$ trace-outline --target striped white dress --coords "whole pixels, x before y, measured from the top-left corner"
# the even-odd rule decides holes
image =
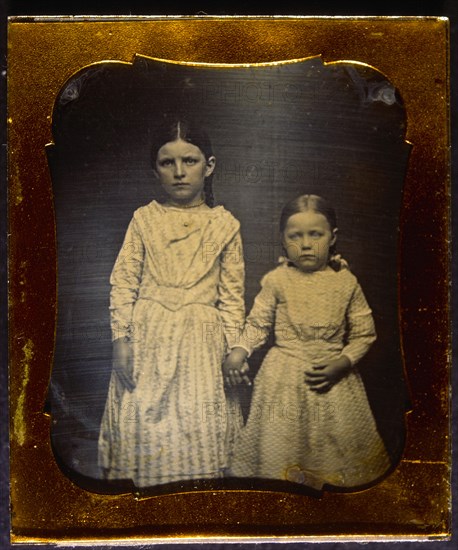
[[[165,206],[153,201],[135,212],[113,270],[110,281],[112,286],[110,306],[113,339],[127,335],[133,348],[135,389],[131,392],[124,390],[113,371],[111,379],[99,439],[99,463],[108,479],[130,479],[140,488],[181,480],[212,478],[222,476],[227,466],[234,434],[241,420],[237,402],[225,396],[221,366],[227,349],[233,342],[244,321],[244,267],[239,222],[221,206],[210,209],[182,209]]]
[[[355,276],[347,268],[337,272],[329,267],[322,271],[304,273],[292,265],[284,264],[267,274],[262,281],[262,288],[247,319],[242,345],[250,351],[265,342],[270,330],[275,329],[275,343],[266,356],[256,377],[248,421],[235,448],[231,472],[235,476],[287,480],[321,489],[324,484],[342,487],[356,487],[368,484],[384,474],[390,467],[389,459],[376,425],[356,363],[364,356],[376,338],[372,314]],[[314,392],[305,384],[304,369],[324,364],[344,353],[354,365],[350,372],[325,393]]]

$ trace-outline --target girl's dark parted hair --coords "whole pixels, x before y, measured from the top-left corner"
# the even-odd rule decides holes
[[[325,217],[329,224],[331,231],[337,230],[337,220],[336,213],[334,209],[324,197],[312,194],[305,194],[297,197],[287,203],[282,210],[280,218],[280,232],[283,237],[288,219],[295,214],[311,211],[321,214]],[[342,262],[337,259],[336,242],[329,248],[329,264],[334,270],[339,271],[342,267]]]
[[[151,156],[153,168],[155,168],[157,155],[159,150],[164,144],[175,141],[178,139],[191,143],[200,149],[207,160],[213,155],[213,150],[211,141],[205,129],[197,122],[184,117],[174,116],[165,116],[162,122],[152,129],[151,144]],[[215,201],[212,186],[213,173],[205,179],[204,192],[206,204],[211,207],[215,206]]]

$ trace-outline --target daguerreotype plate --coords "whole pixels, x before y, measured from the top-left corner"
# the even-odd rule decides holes
[[[182,17],[10,18],[8,25],[8,59],[10,412],[12,538],[13,542],[372,540],[447,539],[450,533],[449,312],[449,209],[450,205],[448,19],[437,17]],[[240,384],[235,378],[250,367]]]

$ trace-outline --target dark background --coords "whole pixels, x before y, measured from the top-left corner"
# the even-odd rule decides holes
[[[456,58],[456,5],[454,1],[396,2],[346,2],[342,5],[338,2],[282,2],[281,8],[274,10],[264,4],[251,3],[247,5],[219,2],[215,6],[211,3],[188,4],[169,2],[165,5],[155,6],[148,2],[98,2],[96,6],[91,2],[27,2],[15,1],[1,5],[4,15],[37,14],[47,15],[84,14],[156,15],[165,14],[193,14],[197,13],[220,14],[255,14],[332,15],[445,15],[451,17],[452,41],[452,96],[456,102],[455,74]],[[8,527],[7,494],[8,480],[7,455],[6,348],[6,331],[2,330],[2,346],[0,346],[2,357],[1,384],[2,390],[2,411],[4,411],[2,426],[2,462],[6,465],[2,470],[2,511],[1,515],[2,539],[2,547],[8,547],[7,537]],[[6,261],[2,262],[2,315],[0,316],[1,328],[6,329]],[[2,40],[2,71],[6,68],[5,51],[6,53],[5,21],[3,17],[1,30]],[[2,92],[0,96],[2,103],[2,114],[5,113],[5,75],[2,73]],[[2,184],[5,180],[6,148],[2,147],[1,159],[2,165]],[[452,111],[452,143],[456,135],[456,112]],[[437,543],[429,542],[428,547],[440,545],[440,548],[451,548],[453,543]],[[6,213],[6,195],[2,192],[1,201],[2,213]],[[6,230],[2,234],[2,252],[6,250]],[[2,229],[7,229],[5,216],[1,216]],[[2,143],[5,143],[6,130],[2,124]],[[400,545],[416,547],[419,543],[404,543]],[[307,546],[307,544],[295,544],[294,546]],[[370,547],[381,543],[370,543]],[[456,306],[456,296],[452,301]],[[354,546],[350,542],[344,546]],[[456,160],[456,148],[453,153]],[[454,229],[456,224],[454,215]],[[454,478],[456,481],[456,467]],[[357,273],[360,278],[363,274]],[[222,199],[218,193],[218,199]]]

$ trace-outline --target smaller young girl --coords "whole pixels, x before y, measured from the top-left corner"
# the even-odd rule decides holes
[[[266,356],[256,377],[248,420],[235,448],[231,475],[288,480],[320,489],[325,484],[340,487],[354,487],[366,485],[383,475],[390,467],[389,458],[377,429],[356,363],[366,354],[376,337],[372,315],[356,277],[350,272],[346,263],[335,254],[337,227],[335,212],[321,196],[303,195],[286,204],[281,216],[280,229],[283,247],[287,257],[282,264],[265,275],[244,329],[239,345],[233,349],[224,364],[225,377],[229,378],[240,371],[246,358],[266,341],[272,326],[275,334],[275,343]]]

